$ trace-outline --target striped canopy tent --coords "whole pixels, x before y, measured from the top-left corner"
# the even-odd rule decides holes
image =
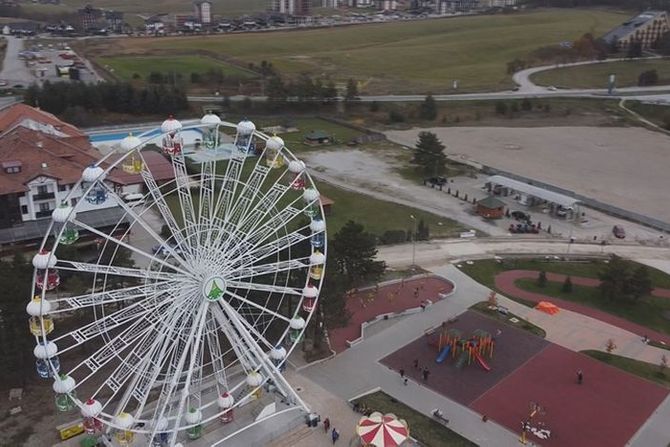
[[[401,446],[409,437],[409,429],[405,420],[399,419],[395,415],[391,413],[384,415],[378,412],[374,412],[368,417],[362,417],[357,426],[357,433],[361,440],[364,446],[373,447],[394,447]]]

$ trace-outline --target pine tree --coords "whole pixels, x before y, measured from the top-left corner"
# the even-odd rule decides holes
[[[640,266],[633,272],[627,285],[627,290],[631,297],[636,300],[651,293],[652,289],[652,283],[647,266]]]
[[[426,176],[432,175],[436,176],[444,173],[446,169],[446,156],[444,152],[445,147],[433,132],[421,132],[419,135],[419,140],[416,147],[412,161],[421,171]]]
[[[349,101],[357,99],[358,95],[358,88],[357,83],[354,79],[350,78],[347,83],[346,88],[345,100]]]
[[[385,270],[385,262],[375,260],[377,252],[376,243],[376,237],[372,234],[365,231],[363,226],[350,220],[335,235],[332,240],[333,262],[334,267],[346,280],[345,284],[347,288],[356,287],[365,283],[376,282]]]
[[[420,105],[420,112],[419,114],[421,119],[431,121],[435,120],[437,117],[437,105],[435,100],[431,94],[429,94],[425,97],[424,102]]]

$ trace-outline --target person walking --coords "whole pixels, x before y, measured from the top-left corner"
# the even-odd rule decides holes
[[[408,384],[408,378],[404,378],[403,383],[406,387]]]
[[[417,359],[415,359],[413,363],[414,368],[417,369],[419,368],[419,360]]]
[[[405,375],[405,371],[402,367],[401,369],[400,367],[399,372],[401,379],[403,379]]]
[[[577,375],[577,381],[580,386],[583,382],[583,374],[582,370],[578,370]]]
[[[339,438],[340,435],[336,428],[334,428],[333,427],[331,436],[332,438],[332,443],[335,444]]]
[[[327,434],[330,428],[330,421],[328,417],[324,420],[323,424],[325,433]]]

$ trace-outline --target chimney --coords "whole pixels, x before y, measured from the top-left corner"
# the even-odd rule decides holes
[[[41,163],[42,170],[43,169],[47,169],[48,167],[47,163],[45,162]]]
[[[38,141],[36,144],[38,148],[43,148],[43,143],[42,141]]]

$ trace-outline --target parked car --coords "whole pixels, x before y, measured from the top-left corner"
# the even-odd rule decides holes
[[[448,179],[445,177],[437,176],[439,177],[432,177],[425,180],[424,183],[433,185],[442,186],[448,183]]]
[[[529,221],[531,218],[529,214],[522,211],[512,211],[510,216],[516,220],[523,221]]]
[[[612,230],[614,236],[619,239],[623,239],[627,236],[626,235],[624,228],[618,225],[615,225]]]

